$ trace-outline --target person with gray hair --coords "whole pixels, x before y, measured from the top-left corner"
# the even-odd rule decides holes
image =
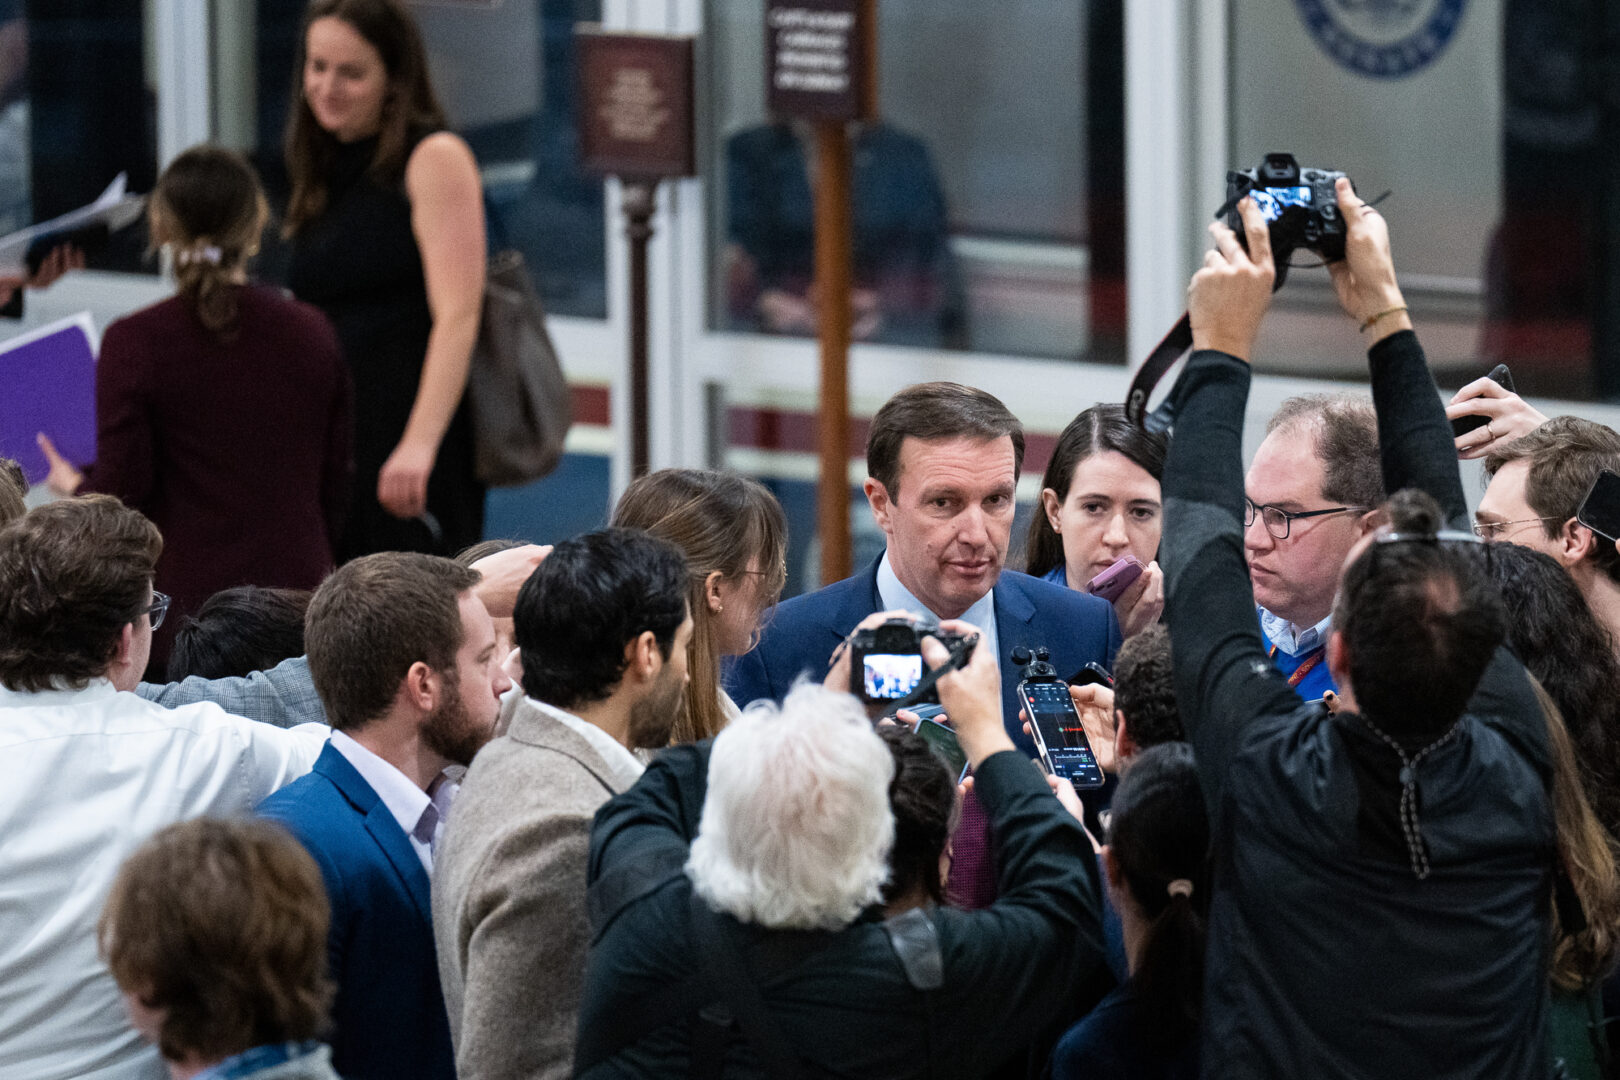
[[[1070,1001],[1075,985],[1102,966],[1096,864],[1084,833],[1017,750],[1002,725],[996,657],[980,646],[965,666],[938,679],[938,690],[974,771],[975,785],[1000,842],[999,899],[987,910],[970,912],[923,903],[882,908],[896,824],[890,807],[895,759],[853,696],[800,681],[780,703],[756,702],[712,741],[665,749],[633,788],[609,801],[596,816],[588,870],[593,939],[586,975],[574,1075],[587,1078],[684,1076],[745,1077],[798,1075],[980,1077],[1024,1056]],[[949,659],[945,648],[929,637],[922,646],[931,668]],[[945,628],[973,634],[977,628],[953,620]]]
[[[1288,399],[1267,424],[1267,436],[1256,452],[1245,479],[1244,548],[1260,620],[1270,657],[1300,697],[1311,701],[1336,688],[1324,656],[1341,568],[1354,543],[1371,528],[1372,513],[1385,499],[1379,461],[1377,416],[1369,399],[1350,394],[1310,394]]]

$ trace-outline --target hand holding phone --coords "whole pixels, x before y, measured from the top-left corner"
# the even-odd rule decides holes
[[[1019,683],[1018,691],[1042,765],[1049,774],[1067,779],[1078,789],[1098,788],[1104,785],[1106,778],[1089,742],[1083,722],[1072,699],[1068,684],[1056,677],[1033,677]]]
[[[1138,579],[1145,570],[1145,566],[1133,555],[1127,553],[1094,577],[1083,587],[1085,591],[1113,603]]]

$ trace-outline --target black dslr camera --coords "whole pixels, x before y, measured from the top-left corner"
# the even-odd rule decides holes
[[[935,636],[954,656],[961,650],[956,666],[966,665],[978,638],[949,632],[933,624],[896,616],[875,627],[857,630],[850,638],[851,660],[851,692],[870,705],[906,699],[917,687],[928,670],[921,654],[921,641],[926,636]],[[919,701],[938,703],[937,693],[930,688]]]
[[[1245,194],[1252,197],[1268,222],[1276,272],[1275,288],[1282,286],[1291,253],[1298,249],[1309,250],[1326,262],[1344,259],[1346,228],[1336,200],[1335,182],[1344,172],[1313,168],[1301,168],[1290,153],[1272,153],[1254,170],[1228,172],[1225,221],[1247,249],[1243,221],[1236,205]]]

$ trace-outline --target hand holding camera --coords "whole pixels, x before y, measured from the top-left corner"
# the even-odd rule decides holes
[[[1004,727],[1002,718],[1000,671],[996,656],[988,649],[975,648],[962,666],[940,677],[936,685],[940,701],[949,716],[954,730],[971,766],[976,770],[983,761],[994,754],[1015,748]],[[930,670],[948,663],[954,652],[930,631],[921,640],[922,656]],[[946,636],[962,639],[980,637],[978,628],[958,620],[947,620],[939,626]]]
[[[1203,267],[1194,274],[1188,293],[1188,313],[1194,350],[1214,349],[1247,361],[1270,301],[1275,271],[1271,246],[1270,226],[1253,197],[1246,197],[1238,204],[1247,243],[1241,245],[1236,234],[1224,222],[1214,222],[1209,228],[1217,246],[1206,254]]]
[[[1387,222],[1376,209],[1362,202],[1348,179],[1341,176],[1336,183],[1335,193],[1346,230],[1343,242],[1343,260],[1329,263],[1328,269],[1341,305],[1346,312],[1370,338],[1369,345],[1399,330],[1412,328],[1401,290],[1397,283],[1391,254]]]

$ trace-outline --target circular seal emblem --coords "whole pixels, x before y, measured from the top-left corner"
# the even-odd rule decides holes
[[[1316,43],[1343,67],[1369,77],[1392,79],[1411,75],[1432,63],[1447,48],[1461,22],[1467,0],[1294,0],[1305,23]]]

